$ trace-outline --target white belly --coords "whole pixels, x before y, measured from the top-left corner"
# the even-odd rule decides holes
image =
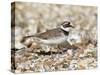
[[[45,40],[41,39],[40,42],[44,44],[58,44],[62,43],[67,40],[67,37],[57,37],[59,38],[54,38]]]

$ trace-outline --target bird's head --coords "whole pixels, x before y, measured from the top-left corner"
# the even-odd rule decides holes
[[[66,21],[61,24],[61,29],[63,29],[63,30],[68,32],[73,28],[74,28],[70,23],[69,21]]]

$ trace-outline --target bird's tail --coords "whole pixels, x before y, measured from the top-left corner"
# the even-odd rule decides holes
[[[36,37],[33,35],[28,35],[30,36],[26,36],[22,37],[22,38],[20,42],[22,43],[26,41],[26,39],[33,37]]]

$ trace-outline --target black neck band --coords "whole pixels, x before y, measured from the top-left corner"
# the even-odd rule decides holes
[[[69,32],[62,29],[61,29],[64,33],[65,35],[69,35]]]

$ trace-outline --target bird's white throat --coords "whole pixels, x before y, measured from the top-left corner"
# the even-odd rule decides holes
[[[66,28],[65,29],[62,25],[61,28],[62,29],[65,31],[69,32],[71,29],[70,27]]]

